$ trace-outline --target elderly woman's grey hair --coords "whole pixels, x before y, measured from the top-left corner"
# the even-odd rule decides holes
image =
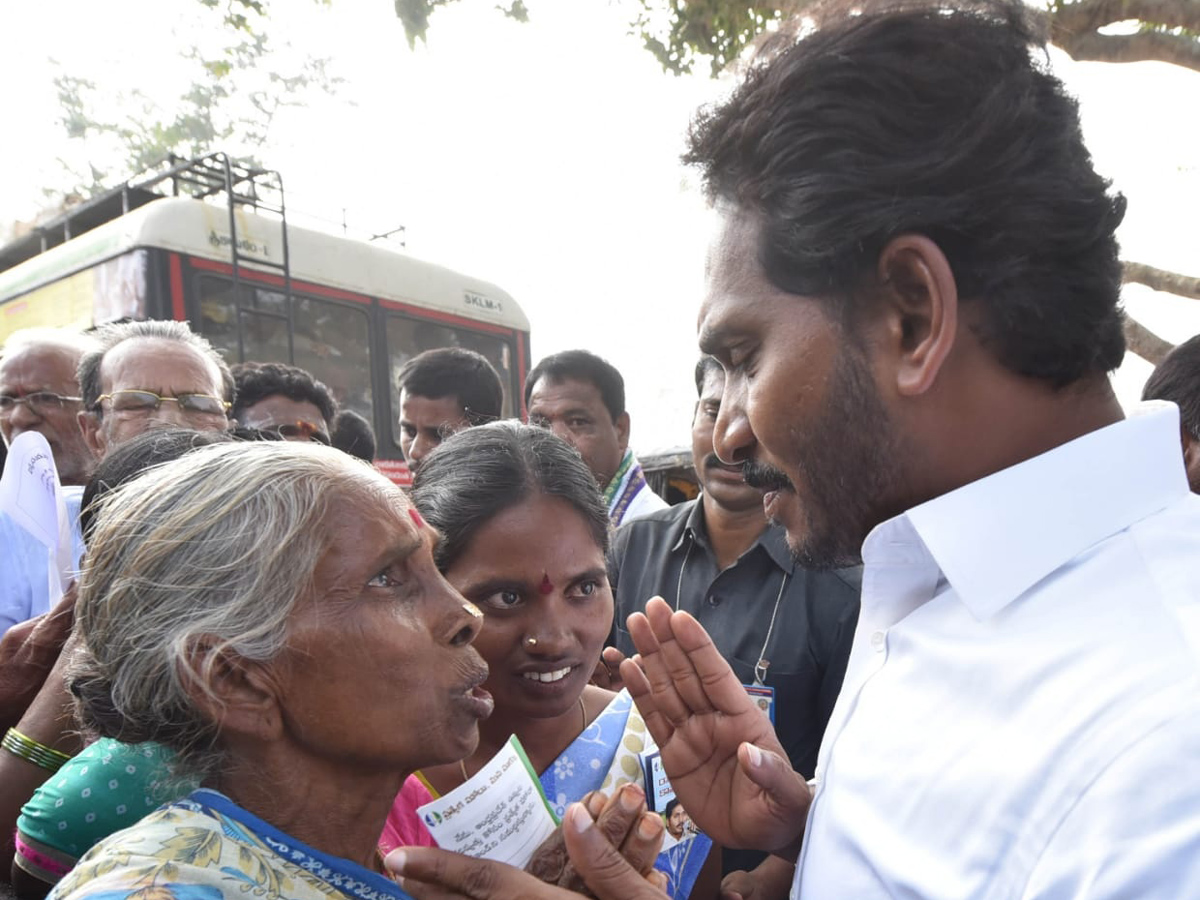
[[[213,699],[213,666],[224,655],[263,662],[273,659],[285,646],[289,618],[299,601],[311,593],[315,568],[329,540],[328,518],[333,500],[378,495],[389,490],[386,478],[335,450],[314,444],[255,442],[207,446],[152,471],[105,496],[89,545],[76,608],[76,627],[83,644],[68,676],[84,726],[124,742],[157,741],[177,751],[176,773],[205,778],[221,767],[224,759],[214,724],[195,701],[198,691]]]

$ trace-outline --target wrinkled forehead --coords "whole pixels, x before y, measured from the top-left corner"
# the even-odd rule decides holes
[[[115,388],[130,389],[167,390],[171,393],[202,393],[220,396],[222,392],[222,380],[221,373],[215,362],[197,349],[181,342],[154,337],[136,337],[120,342],[105,353],[100,366],[100,381],[106,392]]]
[[[76,370],[81,354],[71,348],[49,344],[21,344],[6,352],[0,359],[0,381],[17,380],[49,380],[74,382]]]
[[[548,375],[541,376],[531,392],[530,404],[557,410],[564,410],[568,408],[595,406],[603,407],[603,399],[599,386],[586,378],[573,375]]]
[[[372,466],[347,455],[345,462],[345,477],[339,480],[341,485],[338,499],[375,509],[391,511],[408,522],[411,515],[409,510],[415,510],[409,497],[392,481]]]

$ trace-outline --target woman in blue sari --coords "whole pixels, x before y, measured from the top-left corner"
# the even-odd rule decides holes
[[[499,422],[458,432],[425,459],[415,479],[411,496],[420,513],[442,535],[433,553],[448,581],[485,614],[475,646],[490,666],[486,688],[496,700],[493,714],[480,725],[480,744],[460,762],[423,768],[401,791],[385,826],[384,844],[432,844],[416,807],[463,784],[516,734],[540,780],[549,805],[560,818],[568,805],[596,789],[609,795],[624,783],[637,783],[651,795],[645,772],[655,747],[627,692],[615,694],[589,683],[612,624],[613,600],[606,574],[609,520],[593,475],[575,450],[546,430],[513,422]],[[714,869],[696,886],[712,842],[698,834],[661,854],[656,867],[668,876],[668,893],[675,898],[715,896],[720,873]]]
[[[482,615],[447,584],[431,558],[432,532],[395,486],[372,469],[335,450],[312,444],[255,443],[209,446],[152,471],[105,497],[89,546],[88,564],[80,580],[75,623],[81,647],[69,680],[84,726],[122,742],[156,741],[173,752],[177,774],[203,786],[100,842],[58,883],[51,896],[65,900],[242,900],[404,900],[409,897],[385,871],[377,839],[393,798],[410,772],[423,765],[450,763],[471,753],[493,702],[481,685],[488,671],[473,646]],[[504,897],[564,898],[566,893],[510,868],[492,881],[511,885]],[[585,830],[574,807],[574,836]]]

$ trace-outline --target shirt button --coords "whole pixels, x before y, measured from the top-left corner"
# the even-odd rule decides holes
[[[871,634],[870,642],[873,649],[878,652],[882,652],[885,648],[886,642],[886,633],[880,629]]]
[[[715,595],[710,595],[708,598],[708,602],[710,606],[717,606],[720,602],[720,598]]]

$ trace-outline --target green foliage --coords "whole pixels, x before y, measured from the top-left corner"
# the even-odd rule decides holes
[[[642,38],[644,45],[667,71],[676,74],[690,73],[697,62],[707,59],[711,75],[715,77],[763,32],[775,26],[782,18],[782,12],[775,6],[718,0],[678,0],[665,6],[658,0],[641,0],[641,12],[631,28]],[[666,21],[660,25],[664,12]]]
[[[429,19],[435,9],[446,6],[459,0],[394,0],[395,11],[402,24],[410,49],[414,48],[417,41],[425,43],[429,26]],[[494,8],[507,17],[523,23],[528,21],[529,13],[524,0],[510,0],[510,2],[496,4]]]
[[[120,89],[109,83],[104,85],[61,68],[54,82],[60,106],[60,121],[70,142],[82,146],[87,163],[61,161],[73,186],[63,193],[87,197],[108,188],[137,173],[151,168],[169,156],[193,157],[224,149],[248,163],[257,164],[256,153],[268,142],[275,117],[284,108],[303,105],[315,93],[335,94],[342,80],[330,74],[327,59],[305,56],[286,71],[277,71],[278,59],[265,32],[270,11],[265,0],[200,0],[201,7],[221,13],[213,22],[217,38],[215,50],[192,45],[181,52],[181,58],[193,67],[190,83],[177,97],[156,99],[141,88]]]
[[[248,13],[260,19],[265,18],[267,14],[265,4],[259,0],[200,0],[201,5],[210,9],[218,9],[224,1],[225,10],[223,17],[224,24],[230,28],[252,34],[253,30],[251,17]]]

